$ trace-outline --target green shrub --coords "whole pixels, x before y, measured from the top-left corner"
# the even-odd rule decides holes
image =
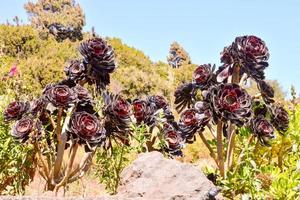
[[[235,160],[238,160],[232,171],[227,173],[226,179],[221,180],[217,183],[223,188],[223,196],[233,199],[249,198],[254,199],[278,199],[287,200],[297,199],[300,195],[300,123],[300,104],[293,109],[295,110],[290,112],[290,123],[289,130],[283,135],[277,134],[277,138],[272,143],[270,147],[261,146],[256,140],[250,139],[252,134],[248,129],[240,129],[237,137],[236,144]]]
[[[11,128],[6,124],[5,125],[2,113],[4,107],[8,101],[7,96],[0,96],[1,100],[0,111],[1,112],[0,119],[0,195],[9,194],[13,195],[20,194],[24,194],[25,190],[25,186],[33,179],[35,173],[36,167],[36,163],[35,154],[33,151],[33,147],[28,145],[24,146],[19,144],[11,137],[10,132]]]

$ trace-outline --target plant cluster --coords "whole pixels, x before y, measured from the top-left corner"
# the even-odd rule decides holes
[[[185,109],[181,116],[182,128],[185,138],[192,142],[196,132],[200,131],[200,135],[209,149],[219,168],[222,176],[225,176],[225,169],[229,169],[232,165],[232,160],[235,136],[237,131],[236,127],[246,127],[250,128],[254,136],[264,145],[269,145],[269,140],[273,138],[275,129],[282,134],[288,129],[289,119],[287,111],[281,106],[274,101],[274,90],[265,80],[264,71],[268,64],[269,53],[264,41],[255,36],[242,36],[236,38],[234,42],[223,50],[221,54],[221,62],[223,63],[215,72],[215,65],[207,64],[201,65],[196,68],[193,74],[193,81],[180,85],[175,92],[175,100],[176,108],[180,113]],[[206,125],[209,128],[217,142],[217,156],[202,133]],[[250,96],[244,88],[249,78],[257,82],[260,93],[254,96]],[[216,125],[217,129],[215,133],[212,125]],[[227,145],[222,144],[225,136]],[[227,146],[226,153],[224,157],[224,146]],[[224,158],[228,160],[224,167]]]
[[[162,146],[163,150],[173,153],[177,152],[182,143],[177,140],[178,135],[174,128],[171,124],[163,122],[174,121],[174,117],[171,112],[168,104],[164,97],[158,95],[148,96],[146,100],[140,99],[136,99],[132,102],[126,99],[119,94],[113,94],[108,92],[107,87],[110,82],[110,74],[116,69],[115,60],[115,53],[111,46],[102,38],[93,38],[81,43],[79,50],[83,59],[72,60],[65,68],[65,72],[68,77],[60,82],[48,84],[44,89],[41,96],[31,101],[14,101],[9,104],[3,112],[5,122],[15,121],[10,134],[21,143],[29,144],[33,146],[36,152],[37,161],[40,174],[46,181],[45,190],[52,190],[56,191],[83,176],[90,166],[92,157],[99,146],[108,151],[113,147],[112,142],[128,146],[132,135],[130,129],[133,122],[146,124],[153,129],[157,127],[165,132],[163,136],[168,141],[168,145]],[[78,147],[83,147],[86,153],[79,164],[75,166],[74,161]],[[69,158],[66,166],[63,163],[65,151],[69,151]],[[84,86],[87,84],[95,86],[92,94]]]
[[[100,147],[105,151],[113,148],[113,141],[118,145],[130,146],[132,138],[137,139],[132,130],[132,124],[148,127],[146,143],[146,151],[158,150],[166,152],[170,155],[182,155],[182,149],[185,143],[193,143],[195,139],[195,133],[199,133],[200,137],[209,150],[217,165],[223,178],[233,163],[233,156],[235,140],[236,127],[249,127],[254,135],[263,145],[269,145],[269,140],[274,138],[274,128],[282,134],[287,130],[289,122],[288,114],[283,107],[276,104],[273,98],[274,92],[264,79],[264,70],[268,65],[267,61],[269,56],[268,50],[265,44],[261,39],[254,36],[237,37],[231,46],[225,47],[221,55],[222,65],[215,72],[215,65],[207,64],[198,66],[193,73],[193,80],[178,87],[175,93],[175,100],[176,108],[181,114],[178,122],[175,118],[167,101],[163,96],[157,95],[146,96],[146,98],[126,99],[119,94],[111,94],[106,87],[110,84],[110,74],[116,70],[114,49],[102,38],[93,38],[82,42],[79,49],[82,59],[73,60],[64,68],[67,78],[57,83],[48,84],[43,91],[42,96],[30,102],[15,101],[9,104],[4,113],[4,120],[9,121],[16,121],[12,129],[12,136],[22,143],[31,143],[37,152],[39,172],[47,183],[45,190],[57,190],[82,177],[91,165],[91,160],[97,148]],[[251,97],[243,87],[249,78],[257,81],[260,94]],[[210,130],[217,143],[217,151],[215,151],[203,133],[206,126]],[[78,147],[84,148],[86,153],[79,164],[74,167],[74,161]],[[70,150],[68,163],[63,165],[64,152]],[[93,94],[84,87],[86,84],[94,86]],[[157,139],[161,142],[157,147],[156,143]],[[213,125],[217,126],[215,132]],[[116,183],[111,187],[116,188]],[[117,158],[122,161],[123,157]]]

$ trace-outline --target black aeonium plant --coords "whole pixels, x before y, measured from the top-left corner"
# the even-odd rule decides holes
[[[42,129],[41,122],[37,119],[35,119],[31,117],[25,116],[16,122],[14,126],[13,125],[12,133],[11,133],[13,137],[23,143],[30,139],[34,141],[30,141],[32,142],[35,142],[35,140],[40,138],[42,133]]]
[[[215,74],[213,73],[215,66],[215,64],[212,68],[211,64],[205,64],[197,67],[193,73],[193,82],[196,86],[197,87],[201,89],[201,90],[205,90],[209,88],[210,86],[214,84],[215,80]]]
[[[174,127],[174,124],[166,123],[164,123],[162,128],[163,136],[166,142],[166,145],[164,150],[171,154],[172,155],[182,156],[182,152],[181,149],[183,148],[184,144],[184,138],[181,131],[176,127]]]
[[[208,148],[220,170],[221,174],[224,178],[226,169],[232,165],[234,142],[234,135],[240,130],[235,127],[248,127],[253,132],[253,136],[257,138],[262,145],[270,145],[270,140],[275,137],[275,129],[282,134],[287,131],[289,121],[287,112],[281,107],[275,105],[274,90],[265,79],[265,74],[264,70],[268,67],[269,52],[265,42],[256,36],[241,36],[236,38],[232,44],[224,48],[221,54],[221,59],[222,65],[215,71],[211,64],[206,64],[196,67],[190,82],[182,83],[176,90],[174,94],[175,98],[175,107],[178,112],[182,113],[179,123],[179,127],[182,133],[185,142],[192,143],[198,131],[200,137]],[[260,93],[252,97],[243,87],[247,82],[248,78],[254,80],[257,84]],[[217,152],[212,148],[202,132],[206,126],[217,141]],[[200,111],[196,112],[198,102],[205,103],[206,116],[201,121],[197,116]],[[223,134],[227,139],[226,157],[224,157],[223,138]],[[227,158],[227,167],[224,163]],[[213,125],[217,126],[214,129]],[[219,154],[216,157],[215,153]]]
[[[82,43],[79,49],[79,50],[81,54],[84,58],[83,63],[86,69],[87,75],[90,83],[95,83],[98,89],[100,90],[105,89],[105,88],[110,82],[110,75],[108,75],[114,71],[116,67],[115,60],[115,54],[113,48],[109,45],[107,43],[104,39],[100,38],[94,38],[86,41]]]
[[[45,97],[53,106],[58,107],[67,107],[75,103],[78,97],[77,93],[69,87],[66,85],[54,84],[53,84],[46,86],[46,87],[43,93]]]
[[[20,119],[25,113],[29,110],[30,106],[29,102],[25,102],[15,101],[9,104],[4,111],[4,113],[3,113],[5,121],[8,121]]]
[[[270,122],[261,115],[257,116],[252,119],[251,120],[251,124],[250,126],[253,133],[259,140],[263,145],[268,146],[270,145],[269,142],[271,139],[275,138],[274,132],[274,128]]]
[[[75,81],[73,82],[78,82],[87,79],[87,71],[83,63],[79,60],[72,60],[74,61],[70,61],[66,67],[65,66],[64,70],[68,78],[69,79]]]
[[[241,127],[245,123],[249,121],[252,112],[251,107],[252,100],[250,95],[246,91],[236,84],[226,83],[228,84],[221,84],[211,87],[208,91],[206,97],[206,101],[208,101],[214,114],[213,116],[215,120],[221,119],[223,121],[230,121]]]
[[[224,48],[221,54],[221,61],[223,64],[215,71],[211,64],[206,64],[198,66],[195,70],[191,81],[178,86],[174,94],[175,98],[175,106],[177,111],[182,114],[179,122],[179,126],[185,138],[185,142],[193,142],[195,133],[199,132],[201,133],[205,126],[209,125],[211,131],[211,124],[219,125],[218,131],[225,133],[225,136],[229,138],[232,133],[234,133],[232,124],[242,127],[243,126],[250,127],[254,134],[263,145],[268,145],[270,140],[274,138],[274,127],[280,133],[287,131],[288,125],[288,115],[284,108],[273,105],[275,102],[273,88],[269,85],[265,79],[264,71],[268,64],[269,54],[268,49],[264,41],[255,36],[242,36],[236,38],[232,44]],[[207,123],[202,123],[200,127],[196,115],[197,115],[195,110],[197,102],[201,102],[208,105],[207,114]],[[251,97],[243,87],[243,84],[250,78],[257,82],[257,84],[260,94]],[[259,101],[259,107],[256,101]]]
[[[118,139],[124,144],[129,145],[129,138],[130,130],[129,128],[132,120],[131,117],[132,113],[131,104],[125,99],[121,96],[108,93],[104,93],[103,96],[104,102],[104,106],[102,111],[105,117],[104,118],[104,126],[107,131],[107,134],[110,138],[110,136],[114,137]]]
[[[105,146],[107,138],[123,136],[124,130],[128,131],[128,123],[130,123],[131,109],[126,113],[126,105],[131,108],[129,103],[127,104],[121,100],[113,101],[108,110],[112,111],[105,116],[96,107],[95,97],[102,97],[97,92],[101,94],[109,83],[109,74],[113,72],[115,68],[115,58],[114,51],[110,45],[102,38],[93,38],[82,43],[80,49],[83,59],[70,61],[64,69],[67,78],[57,83],[48,84],[44,89],[41,96],[35,99],[31,102],[25,102],[17,101],[10,103],[4,111],[4,119],[8,122],[14,120],[18,120],[12,128],[12,136],[17,140],[24,144],[32,143],[37,153],[39,171],[46,181],[48,185],[44,188],[57,191],[60,187],[65,186],[70,179],[76,180],[86,172],[90,165],[91,157],[97,148]],[[84,147],[86,153],[82,158],[80,165],[76,167],[72,167],[76,153],[78,147]],[[70,149],[69,159],[67,168],[62,167],[64,160],[64,152]],[[95,84],[93,96],[89,92],[84,86],[87,83],[91,85]],[[107,116],[114,119],[114,123],[106,129],[106,122]],[[44,164],[47,159],[47,165]],[[116,132],[119,134],[111,134]]]
[[[276,105],[271,108],[271,122],[278,132],[282,134],[288,130],[289,124],[289,117],[288,113],[282,106]]]
[[[269,55],[268,49],[264,41],[257,37],[252,35],[248,36],[243,36],[237,37],[233,43],[229,46],[224,48],[223,52],[221,54],[221,60],[228,68],[232,68],[232,65],[239,65],[241,68],[241,72],[245,73],[249,76],[256,80],[261,80],[265,78],[264,73],[265,68],[268,67],[268,63]]]
[[[101,146],[105,140],[106,135],[106,131],[104,127],[100,124],[100,120],[97,117],[97,116],[84,111],[80,111],[82,112],[77,112],[73,113],[68,127],[68,131],[72,134],[72,138],[76,140],[77,138],[79,143],[80,144],[87,145],[87,147],[90,151],[92,146]]]

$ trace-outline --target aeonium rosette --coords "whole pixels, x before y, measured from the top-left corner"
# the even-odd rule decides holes
[[[104,101],[105,105],[103,108],[103,113],[105,116],[105,129],[107,130],[107,134],[110,136],[111,135],[115,136],[120,139],[123,143],[128,144],[129,124],[130,126],[131,120],[131,115],[132,113],[131,108],[131,104],[126,100],[119,95],[114,95],[110,94],[106,93],[108,94],[104,94]]]
[[[278,132],[282,134],[288,130],[289,124],[289,116],[287,111],[281,106],[280,106],[277,105],[273,107],[271,113],[271,122]]]
[[[66,66],[64,70],[69,79],[73,81],[77,82],[84,79],[86,76],[86,72],[87,74],[85,67],[81,62],[82,61],[76,60],[72,60],[74,61],[70,61],[70,63]]]
[[[233,46],[237,52],[240,59],[251,60],[255,61],[257,63],[268,60],[269,56],[268,48],[263,40],[255,36],[251,35],[247,36],[243,36],[239,37],[236,38]]]
[[[139,124],[144,121],[145,121],[149,113],[148,110],[149,112],[148,106],[146,101],[141,99],[134,99],[132,103],[133,113],[136,120],[137,124]]]
[[[113,48],[109,45],[107,43],[104,39],[100,38],[92,38],[82,43],[79,49],[80,52],[84,58],[84,64],[87,70],[87,74],[89,79],[96,83],[97,88],[100,89],[104,89],[110,82],[110,75],[108,75],[114,71],[116,67],[115,62],[115,54]]]
[[[179,124],[180,129],[182,132],[187,142],[192,143],[194,140],[194,134],[198,131],[203,131],[205,126],[207,125],[210,120],[212,116],[209,105],[205,102],[199,101],[197,103],[196,101],[194,108],[190,109],[188,109],[181,114]]]
[[[204,90],[208,89],[210,85],[214,83],[214,73],[213,73],[215,66],[212,67],[211,64],[205,64],[197,67],[193,73],[193,83],[202,90]]]
[[[78,103],[82,105],[91,104],[93,104],[93,101],[91,95],[90,96],[89,91],[85,88],[78,84],[76,86],[72,88],[77,95],[78,99]]]
[[[195,96],[194,93],[196,86],[195,88],[195,84],[191,83],[185,83],[177,87],[177,88],[174,94],[175,98],[175,102],[176,107],[175,107],[178,112],[181,113],[186,107],[190,108],[194,101]]]
[[[224,121],[228,120],[237,125],[242,126],[246,122],[248,122],[251,116],[252,112],[251,107],[252,103],[252,99],[250,95],[246,91],[236,84],[226,83],[228,84],[220,84],[210,88],[208,93],[206,97],[206,101],[210,103],[211,109],[214,114],[213,116],[215,120],[220,119]]]
[[[78,95],[70,88],[66,85],[55,84],[51,84],[47,86],[46,87],[43,93],[45,97],[53,106],[58,107],[67,107],[71,105],[69,104],[73,104],[76,102]]]
[[[167,145],[165,149],[167,152],[173,155],[177,155],[181,156],[182,154],[181,148],[182,149],[184,144],[184,140],[180,131],[170,124],[169,123],[165,123],[163,126],[163,135]]]
[[[264,73],[264,69],[268,66],[268,62],[269,54],[268,49],[264,41],[256,36],[251,35],[249,36],[243,36],[237,37],[233,43],[229,46],[224,48],[223,52],[221,54],[221,60],[229,69],[232,64],[236,64],[241,67],[241,71],[246,73],[250,76],[257,80],[261,80],[265,78]]]
[[[7,121],[15,120],[19,119],[29,110],[30,106],[29,102],[25,102],[15,101],[9,104],[4,111],[4,120]]]
[[[46,108],[48,102],[44,97],[40,97],[40,98],[33,100],[30,107],[29,112],[34,116],[35,116],[40,113],[41,115],[42,113]]]
[[[94,67],[99,70],[105,70],[110,73],[115,69],[114,58],[115,56],[113,48],[109,45],[107,43],[104,39],[100,38],[92,38],[82,43],[79,49],[80,52],[84,58],[86,62],[90,64]]]
[[[77,112],[73,113],[71,118],[70,121],[68,130],[72,135],[74,138],[78,138],[80,144],[87,144],[89,148],[90,147],[97,145],[97,146],[101,145],[104,140],[105,140],[106,132],[105,128],[101,126],[99,119],[94,115],[83,111],[81,112]]]
[[[168,106],[168,102],[167,101],[163,96],[159,95],[152,95],[154,96],[149,96],[147,100],[150,102],[152,109],[157,109],[155,110],[162,109],[163,109],[167,107]]]
[[[201,121],[201,126],[206,126],[208,124],[212,117],[212,112],[210,108],[210,106],[207,102],[201,101],[197,101],[194,106],[194,107],[198,114],[198,117]]]
[[[185,137],[186,141],[190,143],[194,141],[194,135],[199,128],[199,120],[197,116],[197,113],[195,109],[189,109],[187,110],[186,110],[181,114],[179,124],[180,129],[183,133],[184,137]]]
[[[42,133],[42,129],[41,122],[38,120],[31,117],[26,116],[17,121],[13,127],[12,132],[12,136],[16,139],[23,143],[29,140],[29,138],[34,142],[35,140],[40,138]]]
[[[258,137],[259,141],[264,145],[269,146],[269,141],[274,138],[275,138],[274,131],[274,129],[271,123],[262,116],[260,116],[262,115],[254,117],[251,121],[251,129],[256,137]]]

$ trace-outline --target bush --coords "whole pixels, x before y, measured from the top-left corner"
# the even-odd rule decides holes
[[[3,119],[3,115],[1,113],[0,118],[0,172],[0,195],[8,194],[13,195],[20,194],[24,194],[25,190],[25,186],[33,179],[35,172],[36,168],[36,164],[35,153],[32,146],[25,146],[21,145],[11,137],[10,133],[10,129],[9,125],[5,124]],[[7,96],[0,96],[1,100],[0,111],[2,113],[4,107],[7,103]]]
[[[300,126],[300,107],[299,105],[295,107],[294,112],[290,111],[290,126],[288,131],[283,135],[277,134],[277,139],[272,142],[272,146],[270,147],[261,146],[257,141],[249,140],[251,133],[248,129],[241,129],[237,138],[237,149],[236,156],[239,161],[235,166],[233,171],[227,173],[227,178],[219,182],[223,189],[224,196],[233,199],[239,199],[249,197],[252,199],[296,199],[300,194],[300,172],[299,168],[300,146],[300,138],[299,134]]]
[[[1,52],[6,55],[9,56],[17,58],[21,58],[26,57],[35,53],[37,53],[42,45],[42,41],[39,39],[39,35],[36,29],[35,29],[29,25],[16,26],[8,24],[8,25],[1,24],[0,27],[0,52]]]

